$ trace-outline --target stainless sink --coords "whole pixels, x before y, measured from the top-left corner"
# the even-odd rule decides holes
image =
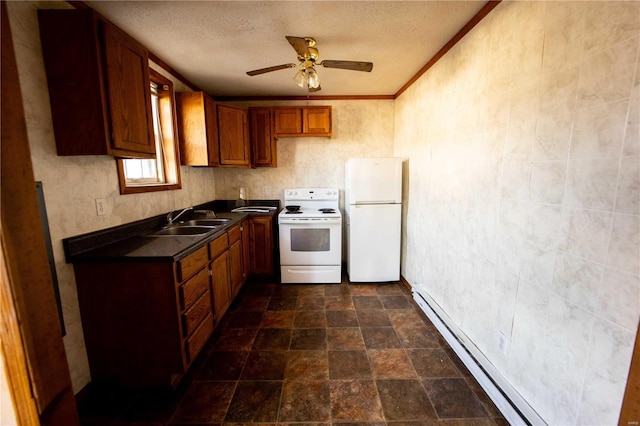
[[[166,228],[147,234],[149,236],[192,236],[203,235],[213,231],[216,229],[216,226],[188,226],[180,225]]]
[[[227,224],[232,219],[224,218],[218,218],[214,219],[198,219],[182,222],[176,225],[180,227],[191,226],[223,226]]]

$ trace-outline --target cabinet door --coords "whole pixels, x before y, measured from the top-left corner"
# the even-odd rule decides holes
[[[238,240],[230,246],[228,251],[229,255],[229,270],[230,274],[231,296],[232,299],[237,295],[241,288],[243,283],[242,268],[242,257],[241,240]]]
[[[250,253],[250,274],[273,275],[273,249],[272,226],[272,218],[269,216],[252,216],[249,221]]]
[[[243,270],[242,237],[242,228],[241,224],[238,224],[229,229],[227,233],[229,242],[229,267],[231,291],[231,298],[233,299],[239,291],[244,282]]]
[[[192,166],[215,166],[219,165],[218,133],[216,103],[203,92],[180,92],[175,94],[176,101],[177,123],[180,145],[181,164]]]
[[[209,166],[219,166],[221,161],[219,141],[218,119],[215,101],[206,95],[203,94],[204,98],[204,113],[206,132],[207,162]]]
[[[103,21],[104,43],[106,66],[107,71],[106,82],[111,120],[111,142],[115,155],[126,155],[126,151],[142,153],[148,153],[150,157],[155,155],[155,139],[154,135],[147,50],[141,45],[116,27]]]
[[[250,137],[252,152],[251,160],[254,167],[277,167],[276,152],[276,143],[273,132],[273,124],[272,109],[268,108],[249,108],[250,126]]]
[[[242,264],[243,282],[246,282],[249,276],[250,262],[249,257],[250,259],[249,250],[250,252],[249,243],[249,221],[245,219],[241,224],[241,233],[242,255],[243,259]]]
[[[241,108],[232,107],[224,105],[217,105],[218,115],[218,132],[220,155],[220,164],[224,166],[243,166],[250,167],[250,159],[248,134],[247,111]]]
[[[331,136],[331,107],[303,107],[303,133],[306,135]]]
[[[213,293],[213,303],[216,322],[219,322],[228,308],[231,300],[230,294],[229,273],[229,258],[228,251],[225,251],[216,258],[211,264]]]
[[[276,136],[287,135],[298,135],[302,134],[302,112],[301,108],[298,107],[294,108],[275,108],[275,132]]]

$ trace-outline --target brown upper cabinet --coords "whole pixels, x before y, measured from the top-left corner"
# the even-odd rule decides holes
[[[185,165],[200,166],[219,166],[220,162],[218,138],[217,112],[215,101],[202,92],[184,92],[182,93],[175,93],[181,163]]]
[[[284,135],[302,135],[302,108],[296,107],[284,107],[282,108],[274,108],[274,120],[275,134],[279,136]]]
[[[273,108],[274,112],[274,129],[275,137],[279,138],[286,137],[323,136],[332,136],[331,106],[305,106],[301,107],[279,107]]]
[[[250,154],[250,147],[248,133],[248,114],[246,109],[227,105],[217,104],[218,127],[220,162],[221,166],[236,167],[251,167]]]
[[[43,54],[48,83],[54,130],[58,155],[108,155],[127,158],[155,158],[155,148],[149,75],[148,52],[145,47],[91,9],[70,10],[39,10],[38,14]]]
[[[176,93],[177,115],[181,159],[182,165],[199,166],[232,167],[250,167],[250,153],[248,133],[247,110],[239,107],[219,104],[203,92],[184,92]]]
[[[288,137],[323,136],[332,136],[331,111],[331,106],[319,106],[317,107],[259,107],[249,108],[251,155],[251,162],[253,167],[277,167],[277,160],[276,139]]]
[[[249,108],[251,152],[253,167],[277,167],[276,140],[274,134],[273,124],[274,122],[273,118],[274,114],[272,108]]]
[[[305,107],[302,109],[303,119],[303,135],[316,136],[332,136],[332,130],[331,107]]]

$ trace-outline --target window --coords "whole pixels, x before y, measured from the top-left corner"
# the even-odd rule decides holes
[[[156,145],[156,159],[117,159],[117,163],[121,194],[137,193],[166,190],[181,189],[178,148],[177,143],[173,85],[171,81],[154,70],[150,70],[153,125]]]

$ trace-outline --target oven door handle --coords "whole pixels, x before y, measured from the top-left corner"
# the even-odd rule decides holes
[[[341,218],[322,219],[318,218],[319,219],[311,218],[301,218],[291,219],[279,218],[279,224],[296,225],[304,226],[307,225],[333,225],[343,223]]]

